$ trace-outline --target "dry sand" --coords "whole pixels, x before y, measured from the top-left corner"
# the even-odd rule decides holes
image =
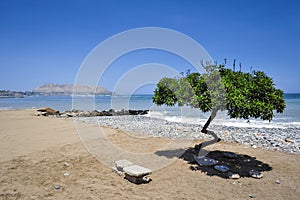
[[[178,159],[169,156],[167,149],[160,149],[171,141],[166,139],[151,137],[146,138],[133,136],[120,130],[104,128],[111,144],[116,145],[130,152],[146,152],[150,154],[174,161],[174,162],[159,170],[154,171],[151,175],[152,181],[148,184],[135,185],[112,172],[111,168],[101,163],[93,156],[87,152],[78,136],[73,120],[45,117],[36,117],[33,110],[21,110],[17,111],[0,111],[0,199],[249,199],[250,194],[255,195],[255,199],[300,199],[300,156],[251,148],[237,144],[218,143],[212,147],[210,156],[219,158],[223,151],[231,151],[237,153],[238,157],[231,167],[239,170],[243,177],[237,180],[228,179],[210,168],[200,168],[193,164],[190,158],[192,149],[189,149],[185,155]],[[252,167],[256,167],[263,171],[264,178],[260,179],[248,178],[246,171]],[[89,132],[99,132],[99,127],[87,124],[80,124]],[[54,185],[60,185],[61,189],[55,190]],[[64,176],[64,173],[69,173],[69,176]],[[274,182],[280,180],[280,185]],[[90,141],[96,141],[93,137]]]

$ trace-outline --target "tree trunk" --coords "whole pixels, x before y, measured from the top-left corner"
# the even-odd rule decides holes
[[[203,142],[200,146],[199,144],[199,151],[198,156],[201,156],[201,148],[203,148],[209,145],[216,143],[220,141],[220,139],[213,131],[207,130],[208,127],[213,120],[216,116],[218,111],[217,110],[213,110],[209,118],[203,127],[201,131],[203,133],[211,135],[213,138],[213,140]]]
[[[213,110],[209,118],[203,127],[201,131],[203,133],[208,134],[208,130],[207,129],[210,124],[216,116],[217,115],[217,111],[215,110]]]

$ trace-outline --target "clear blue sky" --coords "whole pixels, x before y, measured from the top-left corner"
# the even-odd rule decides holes
[[[141,0],[137,1],[127,0],[100,0],[96,1],[90,0],[0,0],[0,68],[1,72],[0,89],[21,90],[30,90],[45,83],[73,83],[78,69],[86,56],[98,44],[109,37],[125,30],[142,27],[162,27],[172,29],[183,33],[191,37],[201,44],[216,61],[221,62],[226,58],[230,64],[235,57],[246,72],[252,65],[255,70],[262,70],[275,79],[275,84],[286,92],[300,92],[300,0],[269,0],[197,0],[193,1],[159,0]],[[151,62],[160,62],[165,55],[159,55],[159,52],[149,52],[154,58],[145,58],[146,53],[142,56],[134,58],[141,59],[138,63]],[[111,90],[116,71],[108,70],[107,75],[100,84]],[[115,62],[124,65],[125,72],[134,66],[125,62]]]

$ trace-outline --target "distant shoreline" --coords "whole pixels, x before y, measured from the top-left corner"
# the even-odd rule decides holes
[[[0,98],[22,98],[24,97],[20,97],[10,96],[0,96]]]

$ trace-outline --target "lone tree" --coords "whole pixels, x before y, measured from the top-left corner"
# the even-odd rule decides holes
[[[271,121],[274,116],[274,111],[281,114],[284,110],[286,105],[284,100],[283,91],[275,88],[272,78],[268,77],[263,71],[255,71],[248,73],[228,69],[223,66],[225,65],[211,65],[205,67],[205,73],[201,74],[197,73],[191,73],[186,75],[186,76],[174,78],[162,78],[157,85],[157,87],[154,92],[153,102],[158,105],[166,104],[168,106],[173,106],[177,104],[179,106],[184,106],[184,105],[199,109],[204,112],[211,112],[210,116],[200,132],[211,135],[215,138],[210,141],[203,143],[201,147],[220,141],[219,137],[212,131],[207,130],[211,122],[216,116],[218,111],[227,111],[229,118],[240,118],[249,120],[251,118],[259,118]]]

